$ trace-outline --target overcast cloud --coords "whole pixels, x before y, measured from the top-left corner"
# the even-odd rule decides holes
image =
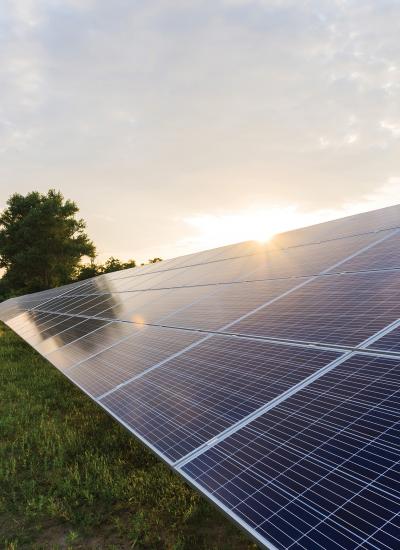
[[[1,0],[0,17],[0,207],[11,193],[54,187],[78,202],[100,254],[143,259],[157,255],[170,256],[230,240],[229,223],[246,225],[246,219],[259,219],[281,207],[289,219],[309,221],[400,202],[400,3],[396,0],[325,1],[245,0],[11,0]],[[244,230],[234,236],[237,241],[252,237]]]

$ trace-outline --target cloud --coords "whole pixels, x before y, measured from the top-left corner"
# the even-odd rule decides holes
[[[397,24],[400,14],[400,5],[396,0],[337,1],[313,0],[303,3],[292,0],[155,0],[151,2],[91,0],[17,0],[6,2],[0,18],[2,41],[0,51],[0,122],[0,148],[1,152],[0,177],[3,199],[12,192],[57,187],[80,204],[98,249],[133,256],[138,249],[145,258],[164,250],[169,254],[196,244],[197,227],[182,220],[204,215],[218,218],[246,212],[256,204],[264,211],[279,206],[309,211],[341,211],[344,204],[356,203],[400,171],[398,139],[400,68],[400,47]],[[116,220],[112,225],[104,220],[109,216]]]

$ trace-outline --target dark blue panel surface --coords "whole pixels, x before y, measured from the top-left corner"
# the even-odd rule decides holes
[[[356,346],[400,317],[400,272],[394,271],[376,272],[321,276],[243,320],[229,327],[230,332],[262,336],[327,343],[334,345]]]
[[[177,460],[228,427],[315,372],[338,357],[337,353],[319,350],[290,347],[231,337],[210,337],[191,349],[138,379],[131,382],[105,397],[100,401],[172,460]]]
[[[398,519],[400,512],[400,361],[357,354],[302,390],[233,434],[183,467],[184,472],[247,523],[262,537],[280,548],[311,549],[399,548],[400,530]]]
[[[382,350],[383,351],[400,353],[400,327],[398,327],[389,332],[384,336],[377,340],[368,347],[370,349]]]
[[[380,242],[366,251],[347,261],[341,265],[341,270],[346,271],[356,271],[371,270],[375,269],[380,270],[387,269],[400,268],[400,233],[397,233]]]
[[[159,363],[204,337],[201,333],[190,331],[181,331],[160,327],[153,327],[133,325],[132,332],[129,336],[105,351],[99,353],[70,370],[68,374],[71,379],[82,387],[92,395],[97,397],[114,388],[118,385],[126,381]]]

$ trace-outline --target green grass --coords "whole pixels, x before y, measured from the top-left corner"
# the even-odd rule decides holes
[[[44,549],[79,548],[114,549],[208,549],[245,550],[257,547],[246,536],[104,412],[10,330],[1,324],[0,331],[0,547],[11,550],[23,548]]]

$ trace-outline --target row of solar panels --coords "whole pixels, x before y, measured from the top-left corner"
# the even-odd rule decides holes
[[[397,402],[400,352],[399,206],[281,235],[267,246],[245,243],[119,273],[5,302],[0,307],[0,318],[138,437],[266,546],[282,548],[398,548],[400,502],[398,488],[399,407]],[[329,236],[329,241],[316,243],[317,237]]]

